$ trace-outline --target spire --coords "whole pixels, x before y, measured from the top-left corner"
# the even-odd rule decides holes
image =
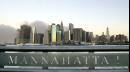
[[[106,36],[108,43],[110,40],[109,29],[107,26],[106,32]]]
[[[31,35],[31,42],[34,43],[35,43],[35,39],[36,29],[35,25],[32,26]]]
[[[61,23],[61,30],[64,31],[63,24],[62,20]]]
[[[62,45],[64,42],[64,33],[63,22],[61,20],[61,33]]]
[[[109,37],[109,28],[107,26],[106,32],[106,36]]]

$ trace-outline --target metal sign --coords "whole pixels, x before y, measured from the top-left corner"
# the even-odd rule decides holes
[[[44,69],[73,69],[71,68],[78,69],[78,68],[81,69],[108,69],[113,68],[111,69],[115,68],[119,69],[124,68],[128,69],[129,63],[129,52],[1,52],[0,55],[0,66],[40,66]]]

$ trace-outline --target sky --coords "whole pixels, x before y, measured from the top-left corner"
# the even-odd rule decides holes
[[[65,26],[67,26],[70,24],[68,23],[73,23],[75,28],[82,28],[87,31],[93,32],[96,36],[96,34],[100,35],[103,33],[101,32],[106,32],[106,28],[109,27],[110,35],[115,34],[124,34],[128,36],[129,36],[129,0],[0,0],[0,24],[3,24],[8,25],[17,29],[18,28],[19,28],[21,24],[22,24],[26,21],[29,23],[31,23],[37,20],[43,21],[44,22],[50,25],[53,23],[59,24],[62,20]]]

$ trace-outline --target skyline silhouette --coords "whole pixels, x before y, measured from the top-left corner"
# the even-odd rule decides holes
[[[34,21],[39,20],[51,25],[51,23],[55,23],[58,24],[61,20],[63,21],[65,26],[68,26],[68,23],[72,23],[76,26],[74,27],[78,27],[82,28],[87,31],[91,31],[95,33],[93,34],[101,34],[102,31],[105,31],[105,28],[108,26],[110,29],[111,34],[117,34],[122,33],[128,36],[129,34],[129,0],[89,0],[77,0],[73,1],[67,0],[18,0],[20,1],[14,0],[0,0],[0,24],[3,24],[8,25],[17,29],[18,28],[19,28],[21,24],[23,24],[24,21],[27,21],[29,24],[33,22]]]

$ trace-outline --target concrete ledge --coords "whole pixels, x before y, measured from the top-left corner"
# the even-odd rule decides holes
[[[129,70],[58,70],[60,69],[56,70],[52,69],[53,70],[40,70],[34,69],[36,70],[23,69],[0,69],[0,71],[9,72],[20,72],[18,71],[23,72],[129,72]]]
[[[129,45],[93,45],[79,46],[53,46],[39,45],[35,46],[37,45],[25,45],[21,46],[17,45],[12,45],[10,46],[0,46],[0,51],[128,51],[129,49]]]

